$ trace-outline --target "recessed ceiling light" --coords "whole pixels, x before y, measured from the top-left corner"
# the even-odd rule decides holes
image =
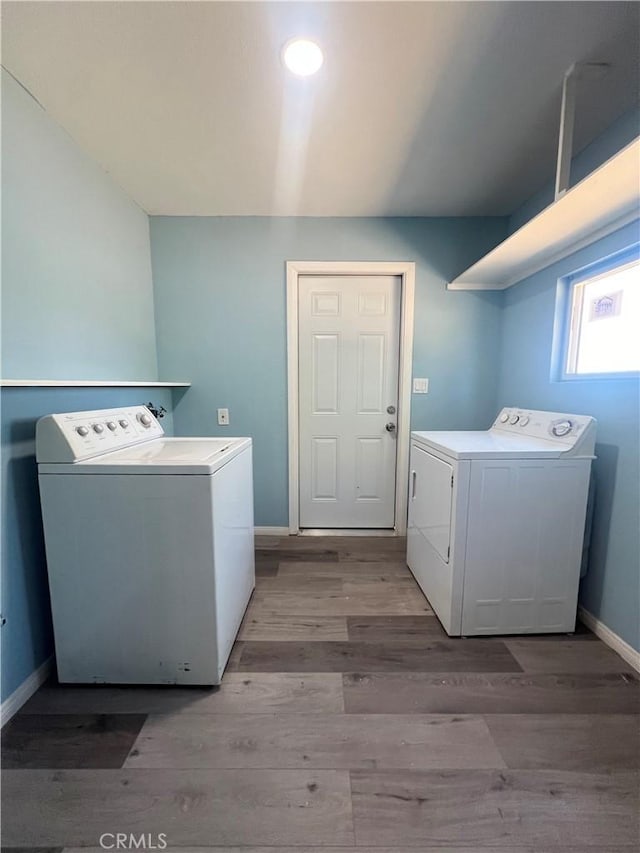
[[[287,68],[293,73],[299,76],[308,76],[317,72],[323,64],[323,55],[319,46],[314,42],[309,40],[296,38],[291,40],[286,43],[283,49],[283,61]]]

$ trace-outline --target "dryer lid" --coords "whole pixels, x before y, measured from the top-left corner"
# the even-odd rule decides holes
[[[412,439],[427,448],[431,447],[454,459],[499,458],[560,458],[566,449],[554,442],[532,437],[498,433],[493,431],[419,431],[412,433]]]
[[[491,458],[495,459],[526,458],[562,458],[566,457],[594,459],[596,422],[592,416],[512,408],[503,408],[489,431],[433,431],[412,433],[412,439],[441,452],[454,459]]]

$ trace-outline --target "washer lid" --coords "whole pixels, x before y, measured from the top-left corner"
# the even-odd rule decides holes
[[[151,475],[156,474],[208,475],[213,473],[252,443],[249,437],[213,438],[163,438],[72,464],[40,464],[39,469],[40,474],[56,473],[95,474],[134,474]]]
[[[565,455],[566,448],[557,442],[523,435],[516,435],[492,430],[490,431],[420,431],[411,433],[412,440],[427,448],[431,447],[454,459],[498,458],[558,458]]]

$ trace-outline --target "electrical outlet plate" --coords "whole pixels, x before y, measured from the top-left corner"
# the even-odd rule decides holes
[[[229,412],[228,408],[218,408],[217,413],[218,425],[229,425]]]

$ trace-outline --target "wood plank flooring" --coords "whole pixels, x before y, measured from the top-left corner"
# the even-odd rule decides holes
[[[331,537],[257,538],[257,584],[220,688],[43,686],[2,732],[2,850],[17,853],[98,853],[101,833],[146,834],[147,847],[164,832],[170,849],[188,853],[347,853],[355,850],[390,853],[629,853],[639,846],[640,684],[637,673],[582,626],[573,636],[449,639],[404,563],[404,540],[392,538]]]

